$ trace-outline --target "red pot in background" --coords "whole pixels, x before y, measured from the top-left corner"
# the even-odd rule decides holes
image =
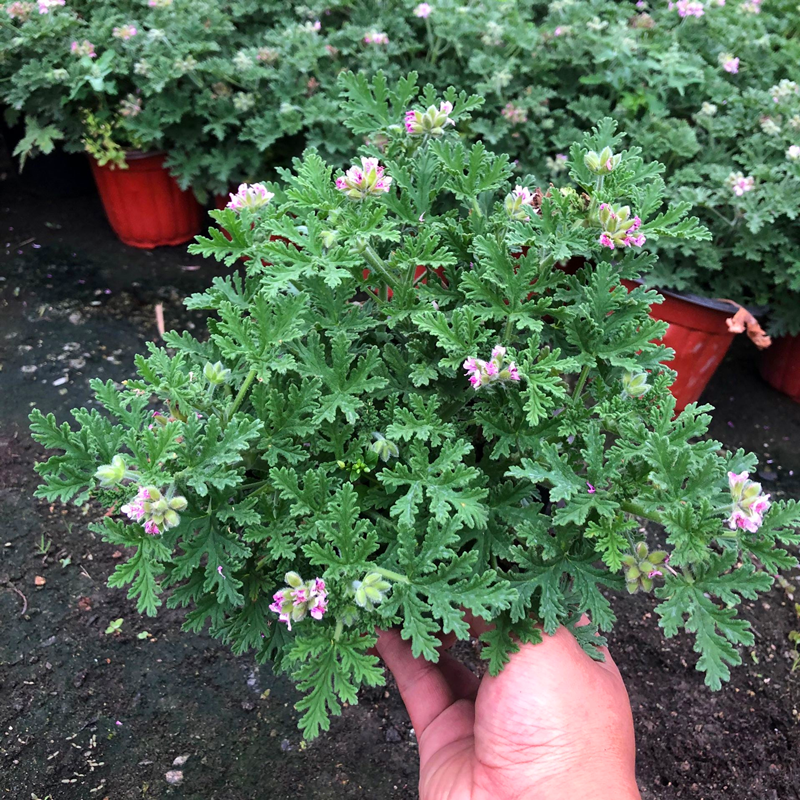
[[[113,230],[124,244],[145,249],[167,245],[176,245],[189,241],[200,232],[204,215],[203,210],[191,191],[183,191],[164,166],[165,154],[126,153],[127,170],[112,165],[100,166],[91,158],[91,167],[106,214]]]
[[[774,339],[771,346],[761,351],[759,368],[762,376],[772,387],[787,395],[796,402],[800,402],[800,335],[778,337]]]
[[[418,281],[425,273],[427,268],[423,265],[418,265],[415,269],[414,281]],[[444,267],[440,267],[432,270],[440,277],[443,286],[447,286],[444,273]],[[362,275],[365,280],[370,276],[370,269],[366,268],[362,270]],[[388,289],[388,297],[390,300],[393,294],[392,289]],[[427,284],[427,276],[422,279],[422,283]]]
[[[667,322],[669,326],[661,342],[675,351],[675,359],[663,363],[678,373],[671,390],[676,400],[676,411],[681,411],[690,403],[697,401],[727,352],[735,335],[727,329],[726,319],[732,317],[737,309],[732,304],[690,295],[680,295],[667,291],[660,290],[665,302],[651,305],[650,314],[652,318]],[[622,281],[630,291],[638,284],[631,281]]]

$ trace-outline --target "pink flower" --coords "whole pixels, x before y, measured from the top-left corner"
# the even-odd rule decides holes
[[[230,200],[226,207],[235,211],[239,212],[245,208],[253,209],[261,207],[269,203],[274,196],[274,193],[268,191],[264,185],[260,183],[249,184],[243,183],[240,184],[236,193],[230,193]]]
[[[729,73],[734,74],[738,73],[740,61],[738,57],[730,57],[724,61],[722,65],[724,70]]]
[[[351,199],[361,201],[371,196],[379,196],[389,191],[393,179],[385,174],[385,169],[376,158],[361,157],[361,166],[354,165],[349,168],[344,175],[337,178],[335,182],[336,188],[342,192]]]
[[[564,29],[560,26],[559,26],[554,29],[553,35],[556,37],[560,37],[564,33]]]
[[[488,362],[472,357],[466,359],[462,365],[467,374],[470,384],[476,389],[491,383],[505,383],[509,381],[520,381],[520,375],[517,365],[513,362],[503,363],[507,352],[505,347],[497,344],[492,351],[491,358]]]
[[[138,31],[136,27],[132,25],[127,24],[125,25],[113,28],[112,35],[116,38],[127,41],[137,35]]]
[[[279,621],[286,623],[290,631],[293,622],[298,622],[302,620],[308,615],[317,620],[321,619],[327,609],[327,592],[324,580],[317,578],[304,582],[297,573],[290,572],[284,577],[288,585],[273,595],[273,602],[269,607],[272,612],[279,615]]]
[[[756,482],[749,480],[749,473],[745,472],[739,474],[729,471],[728,478],[732,501],[731,512],[728,522],[729,528],[733,530],[741,529],[751,532],[756,532],[761,526],[763,522],[763,517],[771,505],[770,496],[761,494],[761,485]]]
[[[501,111],[501,115],[506,119],[513,124],[519,124],[527,122],[527,112],[522,108],[517,107],[513,103],[508,102]]]
[[[607,232],[603,232],[599,238],[599,243],[603,246],[613,250],[616,248],[614,242]]]
[[[702,3],[695,0],[677,0],[677,2],[670,2],[668,6],[669,10],[677,8],[679,16],[683,18],[690,16],[693,16],[698,18],[703,16],[705,12]]]
[[[65,6],[65,0],[38,0],[38,11],[40,15],[48,14],[50,10],[54,8],[59,7]]]
[[[652,579],[656,577],[663,577],[663,573],[659,570],[658,569],[654,569],[648,573],[648,578]]]
[[[453,105],[448,101],[442,101],[438,108],[434,105],[429,106],[426,111],[412,110],[406,111],[404,118],[404,125],[408,134],[412,136],[420,136],[425,135],[437,137],[442,135],[446,126],[456,124],[449,116],[453,109]]]
[[[366,44],[381,45],[387,45],[390,39],[386,33],[382,32],[371,31],[364,35],[364,41]]]
[[[512,192],[507,195],[504,202],[504,208],[510,218],[523,221],[531,220],[528,212],[540,213],[537,204],[541,197],[536,195],[524,186],[516,185]]]
[[[736,172],[730,174],[727,180],[728,185],[736,196],[740,197],[754,189],[754,178],[751,176],[745,176],[740,172]]]
[[[90,58],[95,58],[96,54],[95,49],[93,44],[87,40],[84,40],[80,43],[74,40],[71,44],[70,51],[74,54],[80,57],[88,56]]]
[[[429,17],[433,10],[430,4],[423,2],[416,6],[413,12],[416,17],[426,19]]]
[[[596,487],[590,483],[586,481],[587,491],[590,495],[596,493]]]
[[[315,20],[312,26],[313,30],[316,31],[320,31],[322,26],[321,27],[321,23],[319,20]]]
[[[145,532],[151,535],[156,535],[160,534],[160,530],[157,524],[152,520],[148,520],[144,526]]]
[[[22,0],[16,1],[7,6],[6,11],[8,15],[11,19],[17,19],[23,22],[30,18],[29,17],[33,10],[33,3]]]

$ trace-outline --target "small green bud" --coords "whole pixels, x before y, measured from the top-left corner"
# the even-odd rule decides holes
[[[626,581],[633,582],[638,580],[641,576],[641,572],[638,567],[634,566],[627,568],[625,574]]]
[[[399,457],[399,448],[395,443],[387,439],[378,432],[373,432],[373,436],[376,440],[371,444],[370,448],[382,461],[387,462],[391,458],[395,458]]]
[[[224,367],[223,363],[218,361],[213,364],[209,362],[204,365],[203,372],[205,378],[213,385],[221,385],[225,383],[229,380],[231,374],[231,370]]]
[[[648,548],[645,542],[638,542],[635,547],[635,554],[638,560],[644,560],[648,555]]]
[[[345,462],[341,460],[337,460],[337,466],[341,469],[346,469],[346,464]]]
[[[186,509],[188,504],[186,499],[182,496],[176,496],[169,500],[168,504],[169,508],[175,511],[180,512]]]
[[[100,466],[96,471],[95,476],[100,482],[101,486],[110,487],[118,484],[125,476],[127,469],[124,459],[121,455],[117,454],[112,459],[110,464]]]
[[[592,150],[587,153],[584,157],[584,163],[592,172],[598,175],[606,175],[611,173],[619,164],[621,160],[621,155],[615,155],[610,147],[606,147],[599,153]]]
[[[333,230],[325,230],[320,233],[320,238],[323,244],[326,248],[330,248],[334,246],[337,240],[339,235],[337,231]]]
[[[622,380],[623,386],[623,394],[633,398],[642,398],[652,387],[647,384],[648,376],[646,372],[634,373],[628,371],[624,373]]]
[[[304,584],[303,580],[299,574],[293,571],[290,571],[285,574],[284,580],[287,585],[294,589],[298,588]]]
[[[380,604],[385,597],[387,591],[391,588],[391,584],[387,581],[378,573],[371,572],[366,574],[362,581],[353,581],[352,587],[354,594],[354,598],[357,605],[369,611],[373,610],[375,606]]]

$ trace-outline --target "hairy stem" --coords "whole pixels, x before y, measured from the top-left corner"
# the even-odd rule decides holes
[[[388,579],[396,582],[410,584],[411,582],[407,576],[381,567],[372,567],[371,571],[375,572]]]
[[[666,524],[661,514],[657,512],[647,512],[637,503],[630,501],[622,501],[620,504],[621,509],[625,512],[657,523],[662,525]]]
[[[251,368],[232,403],[225,413],[225,419],[226,423],[232,418],[233,414],[237,411],[244,399],[252,383],[256,376],[257,372],[256,368]]]

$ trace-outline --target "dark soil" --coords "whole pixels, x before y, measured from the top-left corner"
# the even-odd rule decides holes
[[[140,618],[124,593],[104,586],[120,554],[87,531],[87,523],[97,512],[32,500],[36,480],[31,467],[42,451],[27,435],[26,415],[33,404],[64,419],[68,408],[90,404],[89,377],[121,379],[131,374],[132,355],[157,338],[153,304],[162,302],[167,327],[199,327],[203,319],[181,308],[182,297],[203,287],[224,268],[187,255],[184,247],[139,252],[116,242],[93,195],[55,199],[6,183],[0,211],[0,618],[0,796],[21,800],[124,800],[171,797],[198,800],[379,797],[416,798],[417,752],[407,716],[393,686],[368,692],[317,740],[307,745],[297,732],[291,685],[247,657],[236,658],[208,636],[181,633],[181,613],[166,610],[155,619]],[[745,606],[757,639],[721,693],[705,689],[687,636],[665,641],[647,596],[615,598],[619,621],[610,643],[631,695],[638,735],[638,771],[644,799],[792,800],[800,797],[800,669],[793,674],[789,632],[800,627],[790,589],[776,588],[762,600]],[[763,457],[761,477],[774,497],[800,495],[800,407],[765,385],[757,374],[753,349],[738,341],[705,395],[718,407],[712,433],[729,447],[753,448]],[[119,635],[104,633],[110,620],[124,619]]]

